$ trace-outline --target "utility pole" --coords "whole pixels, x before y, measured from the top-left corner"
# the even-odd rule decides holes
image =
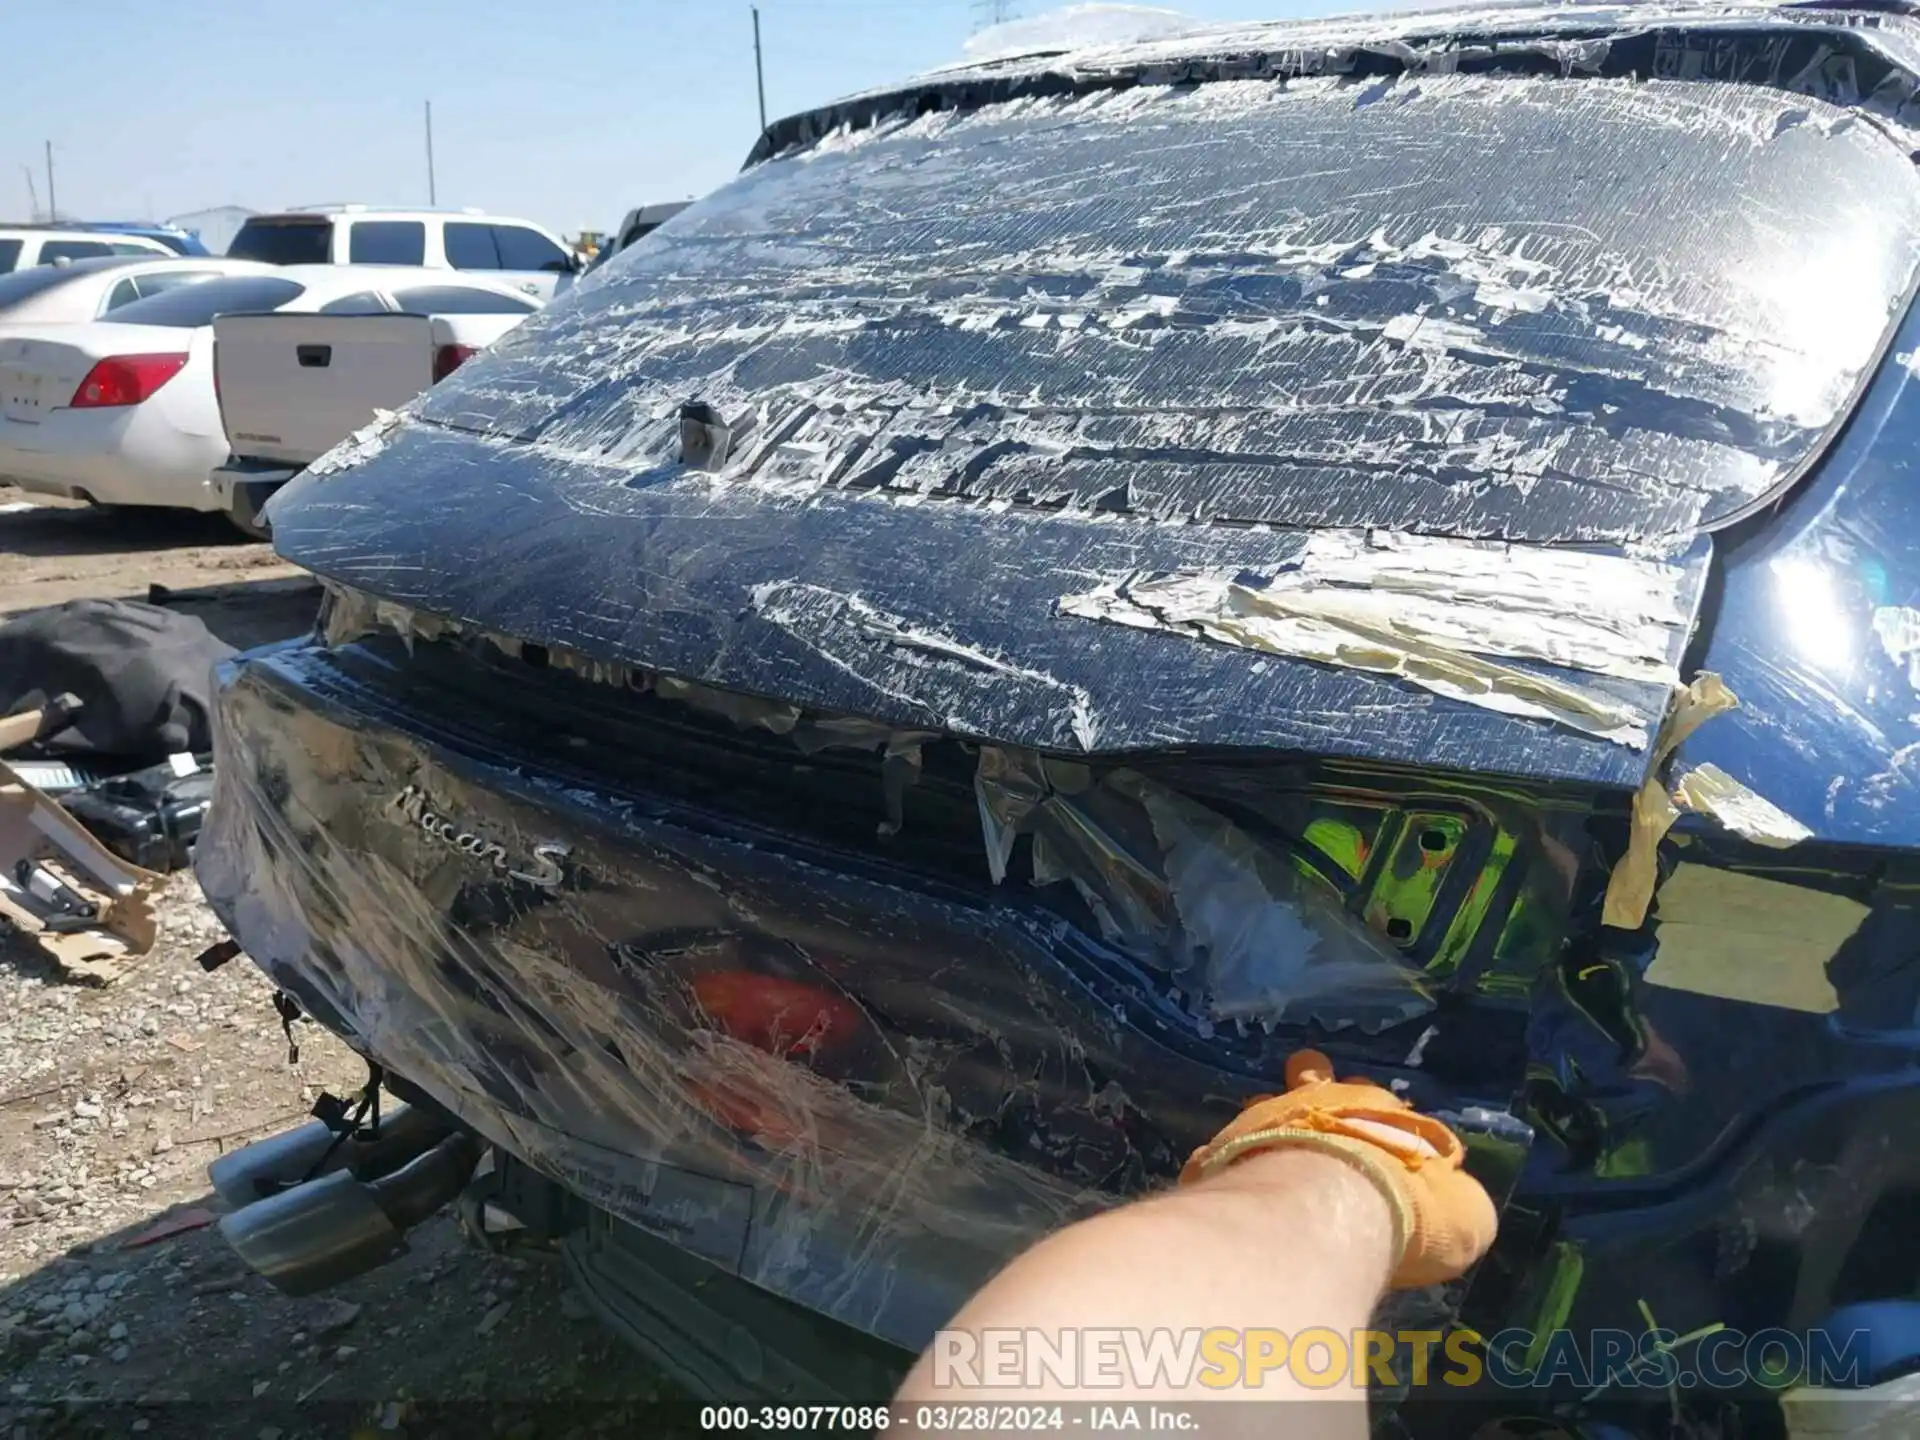
[[[1013,0],[973,0],[972,8],[975,16],[975,30],[1001,24],[1019,16]]]
[[[46,175],[49,194],[48,209],[48,222],[57,221],[58,215],[55,188],[53,157],[53,148],[50,139],[45,142],[45,153]]]
[[[429,206],[437,206],[437,193],[434,158],[431,103],[429,99],[425,103],[425,134],[426,156],[429,186]]]
[[[751,8],[754,36],[754,50],[760,129],[763,134],[767,125],[759,10],[757,5]]]
[[[30,200],[29,220],[36,222],[40,221],[41,215],[37,195],[30,166],[24,164],[22,168],[29,192]]]

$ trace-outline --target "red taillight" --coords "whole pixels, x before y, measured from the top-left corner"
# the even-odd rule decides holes
[[[848,1041],[861,1027],[861,1012],[851,1002],[828,990],[802,982],[747,972],[730,971],[704,973],[692,982],[693,993],[715,1029],[766,1052],[787,1059],[818,1055]]]
[[[445,344],[438,347],[435,353],[432,373],[435,384],[442,381],[458,369],[460,365],[476,353],[476,347],[454,344]]]
[[[83,379],[69,403],[69,408],[99,408],[135,405],[145,401],[183,368],[188,358],[187,353],[156,353],[108,357],[97,362]]]

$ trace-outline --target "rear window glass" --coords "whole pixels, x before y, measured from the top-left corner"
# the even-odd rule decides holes
[[[355,221],[349,229],[350,262],[357,264],[422,265],[425,253],[424,223],[417,221]]]
[[[390,313],[377,294],[369,290],[344,296],[320,306],[318,313],[332,315],[370,315]]]
[[[142,298],[151,298],[182,286],[221,277],[222,272],[190,269],[171,269],[138,276],[134,282]]]
[[[71,267],[34,267],[0,276],[0,314],[13,306],[91,273],[118,267],[121,262],[109,261],[104,264],[97,262],[82,262]],[[17,246],[18,242],[0,241],[0,258],[4,258],[4,246],[11,244]]]
[[[115,322],[176,327],[197,327],[210,324],[220,314],[271,311],[286,305],[304,293],[305,287],[297,282],[272,276],[253,275],[225,277],[184,286],[149,299],[142,299],[115,312]]]
[[[675,463],[675,407],[695,395],[785,441],[749,451],[756,483],[852,487],[953,501],[1110,510],[1149,518],[1384,529],[1544,542],[1619,542],[1689,534],[1760,505],[1813,459],[1856,398],[1913,281],[1920,244],[1920,176],[1900,145],[1826,100],[1754,85],[1549,76],[1428,76],[1148,85],[891,118],[797,156],[756,164],[608,268],[600,282],[516,328],[489,352],[487,392],[428,393],[421,415],[448,425],[627,456],[635,469]]]
[[[0,274],[11,273],[17,266],[23,243],[16,239],[0,239]]]
[[[229,257],[254,260],[281,265],[329,263],[332,221],[323,220],[284,222],[246,221],[233,239],[226,252]]]
[[[527,314],[539,308],[534,302],[473,287],[459,286],[431,286],[395,291],[393,297],[403,313],[419,315],[498,314]]]
[[[448,264],[454,268],[468,270],[500,268],[500,261],[491,226],[472,222],[451,222],[444,227],[444,246]]]

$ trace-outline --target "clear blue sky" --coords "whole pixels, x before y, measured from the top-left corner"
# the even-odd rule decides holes
[[[96,0],[74,7],[11,0],[0,26],[0,219],[27,215],[26,166],[46,203],[42,141],[52,140],[58,203],[63,215],[143,219],[236,202],[257,209],[330,201],[423,205],[427,199],[421,102],[432,99],[439,203],[522,215],[566,231],[611,226],[630,205],[704,193],[736,171],[757,134],[749,6],[742,0],[518,0],[338,0],[320,5],[268,0]],[[777,116],[958,59],[978,16],[969,0],[763,0],[768,115]],[[1248,19],[1390,6],[1307,0],[1167,0],[1168,7],[1202,19]],[[1014,10],[1031,16],[1054,7],[1045,0],[1023,0]]]

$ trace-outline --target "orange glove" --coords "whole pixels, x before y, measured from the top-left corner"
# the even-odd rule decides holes
[[[1495,1235],[1497,1216],[1486,1190],[1463,1169],[1464,1144],[1445,1124],[1418,1113],[1393,1093],[1369,1081],[1335,1083],[1330,1060],[1318,1051],[1302,1050],[1288,1060],[1286,1094],[1256,1098],[1212,1140],[1192,1154],[1179,1177],[1184,1185],[1203,1179],[1254,1153],[1289,1147],[1316,1151],[1347,1162],[1373,1184],[1393,1209],[1396,1243],[1389,1284],[1396,1289],[1419,1288],[1459,1277],[1487,1251]]]

